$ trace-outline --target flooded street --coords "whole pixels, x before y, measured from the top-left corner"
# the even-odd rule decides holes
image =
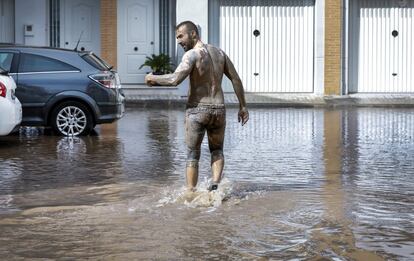
[[[184,109],[161,110],[156,109],[129,108],[124,118],[115,124],[98,126],[93,136],[68,138],[54,136],[47,130],[25,127],[19,134],[0,138],[0,259],[9,260],[33,259],[154,260],[414,260],[414,109],[392,108],[359,108],[337,109],[309,108],[258,108],[250,110],[250,121],[242,128],[237,121],[237,109],[228,109],[224,154],[227,160],[224,170],[225,178],[218,191],[210,193],[206,191],[210,174],[210,158],[206,137],[202,145],[198,192],[190,195],[184,191],[186,156],[186,147],[184,141]]]

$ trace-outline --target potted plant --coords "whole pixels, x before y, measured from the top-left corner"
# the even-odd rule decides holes
[[[173,65],[169,56],[163,53],[162,53],[158,55],[152,54],[150,58],[147,55],[145,62],[138,68],[140,69],[145,66],[147,66],[151,68],[154,75],[160,75],[170,73],[173,71],[172,67]]]

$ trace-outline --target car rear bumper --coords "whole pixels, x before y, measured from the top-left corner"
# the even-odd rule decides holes
[[[3,135],[7,135],[17,128],[17,126],[21,123],[22,119],[22,108],[20,103],[18,99],[12,100],[5,99],[1,98],[0,105],[0,136]]]
[[[122,118],[125,112],[125,99],[123,95],[119,95],[118,99],[117,97],[117,102],[113,104],[98,104],[99,109],[100,111],[100,115],[96,120],[96,124],[106,123],[110,123]]]

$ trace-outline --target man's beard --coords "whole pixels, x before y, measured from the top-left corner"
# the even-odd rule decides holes
[[[188,51],[193,48],[189,45],[191,44],[182,44],[181,46],[186,53]]]

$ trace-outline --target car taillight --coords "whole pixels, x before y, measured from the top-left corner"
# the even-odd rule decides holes
[[[5,98],[6,96],[7,90],[4,84],[0,82],[0,96]]]
[[[116,88],[117,86],[116,79],[113,73],[100,73],[102,74],[98,74],[90,75],[89,77],[96,82],[108,88]]]

